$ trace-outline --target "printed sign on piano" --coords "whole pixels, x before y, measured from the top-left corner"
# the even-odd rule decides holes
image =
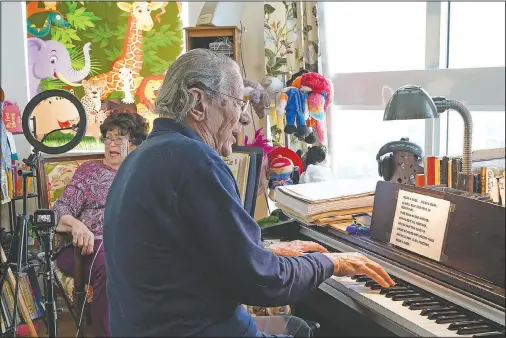
[[[410,192],[400,189],[399,191],[390,241],[391,244],[424,256],[433,260],[440,261],[442,252],[450,208],[450,201]]]

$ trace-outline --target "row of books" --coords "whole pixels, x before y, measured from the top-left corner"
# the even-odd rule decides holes
[[[15,277],[10,268],[7,271],[7,275],[3,284],[0,296],[0,308],[1,312],[0,319],[0,330],[3,335],[13,324],[15,319],[16,326],[24,323],[28,325],[29,330],[32,334],[36,333],[33,325],[33,321],[44,317],[45,313],[45,308],[43,298],[34,267],[30,266],[26,270],[19,278],[19,288],[17,314],[13,318],[15,286]],[[2,248],[0,246],[0,255],[2,266],[6,263],[7,258]]]
[[[23,195],[23,190],[22,177],[17,173],[18,169],[27,170],[26,164],[22,163],[17,166],[9,168],[3,168],[6,170],[2,170],[1,179],[1,185],[2,203],[6,203],[10,201],[14,197]],[[27,191],[30,191],[33,178],[28,176],[27,181]]]
[[[458,174],[462,172],[462,158],[458,157],[445,157],[428,156],[423,159],[424,163],[424,174],[420,174],[416,176],[416,186],[440,186],[454,188],[458,188]],[[492,202],[504,206],[506,205],[505,188],[505,179],[506,175],[504,167],[480,166],[473,165],[474,185],[473,192],[483,195],[489,196]]]
[[[27,273],[20,277],[19,281],[20,285],[19,292],[27,307],[30,318],[32,321],[44,317],[45,314],[41,291],[37,280],[35,272],[33,267],[29,267]],[[7,280],[4,284],[0,299],[0,306],[4,317],[0,316],[0,325],[3,333],[8,327],[12,326],[13,320],[12,316],[14,305],[14,289]],[[24,322],[21,318],[20,308],[18,304],[16,326]]]

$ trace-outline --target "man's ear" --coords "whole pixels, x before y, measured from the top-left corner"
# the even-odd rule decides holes
[[[205,110],[206,112],[206,106],[204,102],[204,94],[202,90],[197,88],[191,88],[190,90],[189,88],[190,95],[193,95],[195,103],[193,108],[189,111],[189,116],[197,122],[200,122],[204,120],[206,115]]]

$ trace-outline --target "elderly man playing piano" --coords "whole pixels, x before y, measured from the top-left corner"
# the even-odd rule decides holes
[[[108,275],[107,290],[110,303],[110,327],[112,336],[146,337],[151,336],[208,336],[259,337],[274,334],[300,335],[298,330],[262,333],[262,328],[241,304],[257,306],[276,306],[294,303],[302,299],[329,277],[361,274],[368,276],[385,288],[395,284],[381,266],[359,254],[330,253],[320,246],[315,247],[319,252],[308,253],[293,257],[282,257],[265,248],[261,241],[260,227],[243,208],[233,175],[219,155],[229,156],[242,126],[250,122],[246,102],[242,100],[243,82],[238,65],[231,59],[204,49],[194,49],[180,56],[168,69],[156,103],[156,111],[161,117],[155,120],[153,129],[147,140],[127,158],[120,168],[111,187],[105,210],[104,239]],[[295,242],[299,252],[305,251],[304,243]]]

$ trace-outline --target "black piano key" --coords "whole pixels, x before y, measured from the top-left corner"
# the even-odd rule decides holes
[[[505,337],[505,333],[503,332],[495,331],[493,332],[489,332],[485,333],[475,334],[474,333],[473,338],[476,337],[486,337],[493,338],[497,337],[497,338],[501,337]]]
[[[371,279],[367,276],[360,276],[355,279],[358,282],[366,282],[370,280]]]
[[[369,287],[371,290],[379,290],[383,288],[382,286],[378,284],[379,285],[373,285]]]
[[[455,310],[451,310],[449,311],[444,311],[434,312],[428,315],[428,319],[431,320],[435,320],[439,318],[444,317],[456,315],[459,315],[459,312]]]
[[[357,278],[365,276],[366,275],[355,275],[351,277],[352,280],[356,280]]]
[[[420,315],[425,316],[427,316],[433,313],[445,311],[448,311],[455,310],[454,307],[451,307],[446,306],[442,307],[430,308],[423,309]]]
[[[409,306],[409,309],[412,310],[419,310],[430,309],[443,308],[444,306],[442,303],[434,301],[435,302],[423,302],[415,303]]]
[[[395,291],[388,292],[384,295],[388,298],[391,298],[396,295],[412,295],[417,294],[412,290],[393,290]]]
[[[378,283],[373,280],[370,280],[366,282],[365,285],[366,287],[370,287],[374,285],[379,285]]]
[[[452,323],[448,328],[448,330],[453,330],[451,331],[457,330],[463,327],[466,327],[474,325],[480,325],[484,324],[484,321],[482,320],[471,320],[469,321],[464,321]]]
[[[406,287],[399,286],[395,285],[397,286],[388,287],[390,288],[385,288],[380,291],[380,294],[385,294],[394,291],[407,290],[411,290]]]
[[[398,294],[393,296],[392,299],[393,301],[410,300],[423,299],[424,297],[423,295],[414,293],[412,294]]]
[[[457,315],[452,315],[444,316],[437,318],[435,322],[438,324],[443,324],[457,322],[455,321],[469,320],[470,318],[465,315],[461,314]]]
[[[485,333],[489,332],[494,331],[494,329],[487,325],[479,325],[481,326],[476,326],[464,327],[458,330],[457,333],[459,335],[465,335],[474,334]]]
[[[421,297],[423,298],[405,299],[402,305],[407,307],[412,305],[416,303],[431,302],[432,302],[436,299],[429,297]]]

